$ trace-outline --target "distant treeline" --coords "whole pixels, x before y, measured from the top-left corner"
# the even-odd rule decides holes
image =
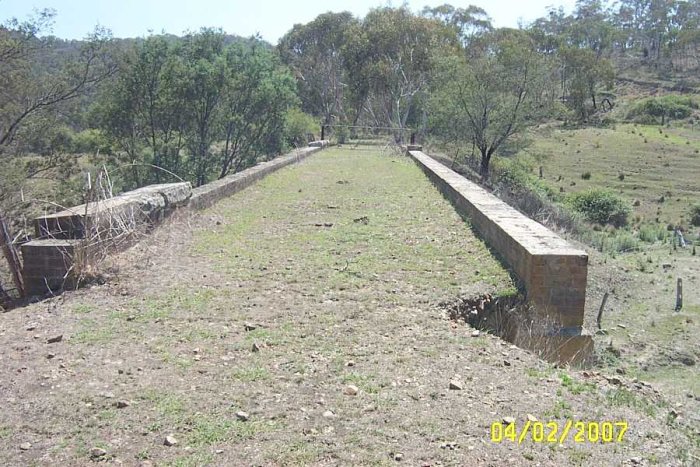
[[[0,204],[6,209],[15,205],[17,189],[28,179],[43,177],[64,181],[64,196],[79,192],[75,176],[80,170],[103,166],[115,171],[115,183],[124,188],[181,177],[198,185],[241,169],[317,137],[321,124],[354,124],[411,128],[423,135],[471,147],[481,155],[483,176],[487,176],[491,157],[506,150],[511,139],[526,125],[553,118],[592,122],[616,104],[612,88],[616,74],[637,70],[665,77],[689,76],[700,67],[700,1],[648,0],[622,0],[613,4],[596,0],[580,0],[570,15],[557,8],[522,29],[494,28],[486,11],[477,7],[457,8],[447,4],[415,13],[405,8],[376,8],[360,19],[347,12],[322,14],[310,23],[295,25],[274,47],[257,38],[232,37],[217,29],[203,29],[180,37],[165,34],[136,39],[115,39],[100,29],[83,41],[66,41],[43,35],[49,29],[54,15],[49,9],[23,21],[13,19],[0,28],[0,145],[3,168],[0,178]]]

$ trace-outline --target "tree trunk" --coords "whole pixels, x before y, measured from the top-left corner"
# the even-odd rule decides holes
[[[482,150],[480,169],[480,176],[481,174],[483,180],[487,180],[489,177],[489,169],[490,157],[486,152]]]
[[[24,287],[21,274],[22,266],[16,249],[12,242],[8,229],[3,216],[0,213],[0,245],[11,272],[14,283],[20,297],[24,297]]]

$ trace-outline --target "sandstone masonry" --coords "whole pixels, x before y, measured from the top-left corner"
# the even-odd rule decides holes
[[[516,344],[542,352],[545,358],[566,362],[581,362],[589,357],[592,349],[592,340],[582,327],[584,312],[588,257],[585,251],[576,248],[547,228],[522,214],[495,196],[420,151],[409,148],[408,153],[453,204],[459,213],[467,217],[473,226],[485,240],[502,258],[522,282],[529,302],[534,306],[537,322],[516,329],[512,339]]]

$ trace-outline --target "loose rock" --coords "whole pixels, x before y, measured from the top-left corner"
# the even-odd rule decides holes
[[[502,422],[503,420],[503,424],[508,425],[513,424],[517,421],[516,420],[515,418],[510,416],[505,416],[507,417],[503,417]]]
[[[129,401],[125,400],[119,400],[114,404],[116,408],[124,408],[129,407],[130,403]]]
[[[357,386],[353,385],[348,385],[345,389],[344,393],[347,395],[354,396],[358,394],[359,393],[359,389]]]
[[[178,443],[177,439],[173,436],[171,435],[169,435],[165,437],[164,441],[164,445],[167,446],[174,446]]]
[[[25,443],[20,444],[19,448],[23,451],[26,451],[32,448],[32,444],[28,442],[23,442]]]
[[[92,458],[99,458],[103,457],[108,453],[105,449],[97,447],[93,447],[90,451],[90,454]]]
[[[236,415],[237,419],[241,421],[248,421],[249,419],[249,415],[248,413],[243,411],[240,411],[236,413]]]
[[[56,343],[62,341],[63,337],[63,336],[61,333],[60,335],[56,335],[47,339],[47,343],[51,344],[52,343]]]
[[[462,390],[463,388],[463,383],[460,381],[456,379],[454,379],[450,381],[449,385],[449,389],[452,390]]]

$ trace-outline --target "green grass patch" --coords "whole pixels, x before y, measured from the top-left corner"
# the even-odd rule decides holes
[[[362,391],[369,394],[377,394],[386,384],[379,381],[377,376],[372,374],[363,374],[352,372],[343,376],[342,381],[345,384],[352,384],[357,386]]]
[[[73,313],[78,314],[86,314],[91,313],[95,309],[93,305],[87,304],[75,304],[71,309]]]
[[[516,159],[532,161],[534,156],[541,161],[531,165],[543,165],[545,177],[540,181],[557,193],[561,191],[565,194],[584,192],[591,189],[607,189],[634,205],[630,218],[639,218],[640,222],[663,225],[689,223],[690,214],[687,208],[700,197],[700,186],[696,183],[700,158],[700,134],[689,128],[675,125],[670,128],[654,126],[622,124],[612,128],[548,129],[530,132],[531,146],[517,154]],[[587,172],[592,176],[588,179],[582,179],[580,175]],[[665,202],[661,205],[658,201],[663,195]]]
[[[587,392],[595,392],[597,388],[596,388],[595,384],[589,383],[581,383],[572,378],[568,374],[561,372],[559,376],[562,386],[566,388],[571,394],[578,395]]]
[[[234,439],[239,440],[248,440],[261,433],[273,431],[279,428],[278,423],[267,420],[252,420],[244,421],[228,419],[222,416],[213,417],[211,416],[200,416],[193,420],[190,428],[191,430],[188,436],[188,444],[194,447],[209,446],[230,441]]]
[[[563,399],[559,398],[555,403],[552,409],[545,411],[545,415],[558,419],[573,419],[572,405],[567,402]]]
[[[655,416],[658,406],[644,397],[624,388],[611,389],[606,395],[606,401],[609,406],[619,406],[628,407],[652,417]]]
[[[100,325],[95,320],[89,319],[83,319],[81,322],[81,329],[74,334],[70,336],[70,342],[76,344],[94,345],[98,344],[102,344],[112,341],[116,336],[116,327],[114,323],[110,323],[106,325]]]
[[[186,405],[183,397],[179,395],[155,389],[148,389],[143,392],[142,399],[150,402],[158,413],[163,416],[177,419],[185,414],[186,409]]]
[[[232,378],[242,382],[251,382],[264,381],[270,379],[271,376],[269,372],[266,368],[259,366],[250,366],[252,367],[241,368],[235,369],[232,373]]]
[[[214,455],[210,453],[202,452],[196,452],[189,455],[177,458],[165,464],[170,467],[199,467],[207,465],[212,465],[214,461]]]

